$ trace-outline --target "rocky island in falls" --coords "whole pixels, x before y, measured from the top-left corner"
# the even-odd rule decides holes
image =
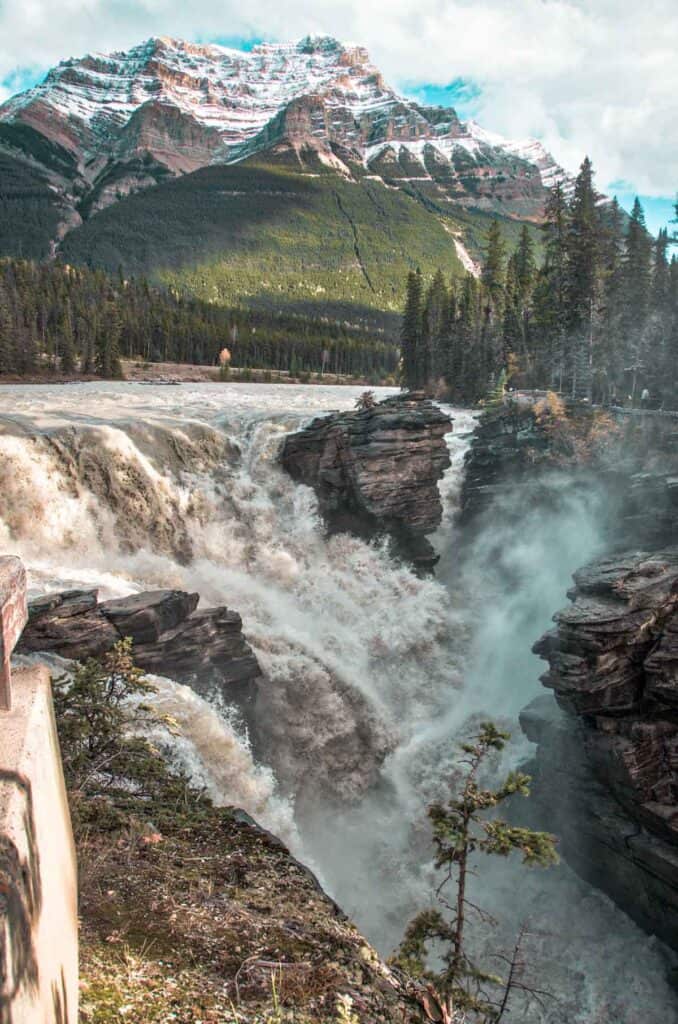
[[[507,1024],[670,1024],[678,1019],[678,256],[669,128],[630,141],[623,126],[639,122],[601,35],[632,63],[656,126],[675,123],[675,109],[643,77],[652,66],[670,83],[673,11],[648,33],[621,12],[594,14],[489,6],[484,28],[471,10],[383,10],[378,21],[327,8],[328,25],[349,17],[359,43],[310,33],[318,12],[305,11],[297,38],[284,41],[274,10],[235,11],[144,11],[133,1],[113,26],[102,8],[73,43],[42,23],[38,0],[31,39],[10,10],[0,10],[0,1024]],[[593,87],[576,58],[573,18],[598,59]]]

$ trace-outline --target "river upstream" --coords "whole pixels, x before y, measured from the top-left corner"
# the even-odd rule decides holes
[[[474,419],[468,411],[453,411],[455,431],[447,438],[453,462],[441,485],[446,515],[432,542],[442,557],[435,577],[422,579],[391,558],[386,548],[344,534],[325,538],[313,492],[291,481],[275,461],[282,437],[325,411],[350,409],[361,389],[316,386],[83,384],[63,386],[0,386],[0,551],[23,557],[34,593],[73,587],[98,587],[105,598],[163,586],[198,591],[204,606],[224,604],[238,611],[265,676],[258,713],[267,717],[271,747],[254,758],[237,717],[221,700],[210,703],[171,681],[159,681],[158,701],[182,726],[172,752],[219,803],[239,805],[284,838],[382,953],[391,953],[413,913],[430,904],[434,882],[425,806],[446,791],[459,742],[480,714],[507,725],[515,737],[508,756],[514,764],[529,757],[529,744],[520,738],[517,713],[539,690],[540,662],[529,650],[565,599],[571,572],[599,550],[597,498],[571,494],[564,479],[557,513],[545,520],[526,509],[519,537],[498,518],[489,535],[479,535],[461,560],[454,521]],[[508,862],[489,866],[475,882],[481,901],[499,919],[496,933],[480,928],[475,940],[487,955],[510,946],[521,922],[528,921],[529,979],[550,994],[543,1005],[530,998],[516,1004],[510,1020],[548,1024],[663,1024],[678,1020],[675,993],[664,979],[675,958],[633,924],[608,898],[579,880],[564,864],[545,873]]]

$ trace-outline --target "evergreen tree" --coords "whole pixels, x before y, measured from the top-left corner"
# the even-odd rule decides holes
[[[427,350],[420,369],[420,376],[423,382],[438,381],[445,375],[447,359],[446,342],[446,333],[448,329],[449,295],[442,272],[438,269],[427,291],[423,319],[424,324],[423,335]]]
[[[631,374],[631,394],[634,403],[641,379],[646,381],[650,369],[648,347],[650,336],[647,323],[651,288],[652,241],[647,231],[643,209],[637,197],[632,210],[627,235],[622,275],[623,285],[623,297],[621,325],[628,369]]]
[[[401,338],[402,364],[402,383],[405,388],[416,391],[421,385],[420,373],[421,368],[420,351],[422,343],[423,323],[422,297],[423,287],[421,273],[419,269],[409,272],[407,282],[405,309],[403,318]]]
[[[467,274],[464,280],[459,304],[458,341],[460,350],[461,372],[459,392],[465,402],[474,403],[484,395],[487,381],[484,375],[484,364],[481,347],[481,290],[478,282],[471,274]]]
[[[573,198],[569,212],[566,248],[566,304],[569,333],[569,351],[566,355],[566,372],[573,397],[591,397],[593,358],[593,347],[599,279],[601,226],[597,208],[597,197],[593,183],[593,168],[588,156],[582,164],[575,185]]]
[[[16,372],[15,328],[12,313],[10,308],[8,291],[0,280],[0,374],[10,374]]]
[[[619,400],[618,391],[623,381],[624,351],[619,342],[621,331],[620,319],[623,296],[623,259],[625,244],[622,212],[616,199],[601,210],[601,246],[600,255],[602,284],[599,335],[594,354],[594,400],[606,402]]]
[[[498,220],[492,220],[488,233],[481,280],[485,290],[488,316],[501,311],[501,305],[503,294],[505,267],[505,245]]]
[[[407,928],[397,960],[408,973],[427,981],[438,1012],[430,1020],[452,1021],[454,1011],[468,1011],[484,1024],[495,1024],[504,1017],[512,989],[512,970],[504,982],[493,973],[475,963],[469,948],[467,922],[470,914],[479,913],[486,922],[488,917],[469,899],[468,887],[471,874],[477,871],[474,858],[477,854],[506,857],[513,853],[521,854],[524,865],[548,867],[558,861],[554,836],[523,827],[513,826],[492,812],[507,800],[529,795],[529,776],[513,770],[496,789],[482,785],[481,772],[492,753],[503,749],[510,735],[500,731],[490,722],[485,722],[462,748],[463,775],[460,789],[445,803],[435,804],[429,808],[436,854],[435,866],[445,873],[436,894],[442,910],[429,908],[418,915]],[[449,885],[454,886],[450,900],[442,894]]]
[[[545,218],[542,230],[544,240],[545,258],[535,286],[534,309],[535,334],[537,341],[534,352],[535,376],[538,381],[554,385],[560,392],[563,388],[565,375],[567,321],[567,240],[569,228],[569,210],[561,182],[548,195],[545,207]]]
[[[74,374],[76,358],[73,327],[71,317],[70,303],[67,299],[63,305],[62,313],[59,326],[60,344],[61,357],[60,364],[61,374],[68,375]]]
[[[524,306],[528,305],[533,291],[536,273],[536,265],[533,240],[528,227],[524,223],[515,256],[516,283],[521,302]]]

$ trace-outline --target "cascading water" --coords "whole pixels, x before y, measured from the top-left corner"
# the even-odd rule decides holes
[[[274,461],[283,435],[321,411],[351,408],[360,389],[255,385],[159,387],[96,384],[67,387],[0,387],[0,550],[22,555],[35,590],[95,585],[108,597],[163,585],[199,591],[204,605],[227,604],[241,613],[246,634],[266,675],[255,711],[269,765],[260,767],[226,715],[179,685],[162,681],[157,700],[179,720],[183,738],[174,742],[175,755],[220,802],[236,802],[292,843],[298,855],[311,861],[332,894],[385,953],[396,944],[410,915],[430,900],[432,874],[425,807],[443,791],[455,758],[455,744],[475,715],[488,713],[518,729],[514,714],[538,689],[538,664],[528,651],[563,600],[571,571],[591,556],[597,544],[595,499],[576,498],[563,479],[559,514],[541,520],[536,511],[517,539],[503,524],[502,514],[461,561],[453,521],[472,416],[458,412],[451,442],[452,466],[442,484],[446,513],[435,543],[444,555],[437,578],[421,579],[391,559],[386,549],[343,534],[325,539],[312,492],[291,482]],[[557,996],[545,1008],[522,1006],[520,1020],[553,1024],[604,1022],[659,1024],[672,1019],[674,1000],[664,980],[665,954],[603,896],[577,880],[565,867],[546,873],[527,873],[509,862],[482,875],[483,901],[500,919],[499,939],[509,941],[522,918],[530,917],[532,974]],[[636,968],[632,979],[625,970],[630,954]]]

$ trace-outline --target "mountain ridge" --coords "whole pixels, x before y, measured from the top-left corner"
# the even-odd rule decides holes
[[[312,148],[341,173],[351,174],[348,164],[354,160],[387,183],[415,180],[433,182],[455,203],[489,209],[504,201],[525,207],[507,212],[538,219],[544,189],[568,177],[537,140],[511,141],[488,132],[474,122],[460,120],[453,108],[427,107],[406,98],[388,84],[363,47],[326,36],[308,36],[295,43],[262,43],[245,52],[213,44],[198,44],[156,36],[131,49],[64,60],[49,72],[43,82],[0,105],[0,146],[32,157],[29,135],[32,129],[54,146],[62,159],[58,168],[56,153],[36,160],[73,183],[77,194],[93,189],[112,161],[121,165],[149,155],[171,173],[188,173],[206,165],[239,162],[282,143],[298,152]],[[146,187],[154,173],[135,176],[134,187]],[[508,189],[499,187],[510,177]]]
[[[407,271],[418,266],[426,273],[441,267],[454,276],[477,271],[490,219],[500,217],[508,242],[514,245],[522,224],[539,225],[550,185],[570,179],[536,140],[508,141],[458,117],[453,108],[427,106],[403,96],[388,84],[363,47],[324,36],[306,37],[296,43],[261,43],[248,52],[156,36],[128,50],[63,60],[37,85],[0,106],[0,254],[68,262],[149,277],[210,302],[341,320],[394,331]]]

